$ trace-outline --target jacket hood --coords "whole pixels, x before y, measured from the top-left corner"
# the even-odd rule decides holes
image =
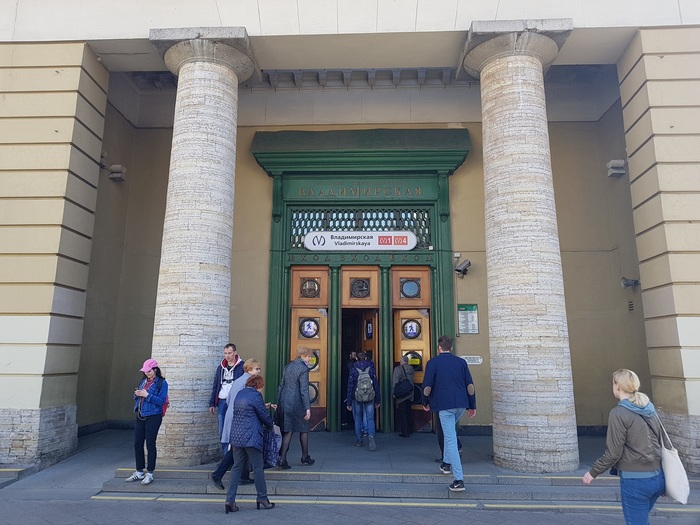
[[[373,369],[374,365],[372,361],[364,360],[366,361],[359,361],[355,362],[354,367],[359,369],[360,370],[364,370],[371,367],[372,367]]]
[[[231,366],[234,368],[243,362],[240,356],[236,356],[236,359],[233,365]],[[221,367],[224,368],[227,366],[227,361],[224,357],[221,362]]]
[[[655,413],[655,408],[651,400],[646,406],[642,407],[638,406],[626,399],[623,399],[617,404],[631,411],[644,417],[652,417]]]

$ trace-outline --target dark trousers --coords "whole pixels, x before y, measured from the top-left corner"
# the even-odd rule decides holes
[[[252,466],[258,501],[267,501],[268,499],[263,467],[263,455],[261,451],[252,447],[233,447],[233,451],[234,465],[231,472],[230,486],[227,494],[226,503],[235,503],[235,499],[240,478],[248,460]]]
[[[148,463],[147,468],[148,472],[154,472],[156,464],[157,453],[156,448],[156,440],[158,432],[162,422],[162,413],[157,415],[147,416],[141,420],[137,415],[135,423],[134,443],[136,470],[143,471],[146,466],[146,461],[144,451],[144,442],[145,442],[148,455]]]
[[[212,474],[211,477],[222,479],[228,470],[231,469],[234,464],[234,458],[232,448],[228,448],[224,455],[223,459]],[[250,479],[249,476],[250,465],[246,464],[240,476],[241,479],[246,480]],[[229,446],[226,444],[227,448]]]
[[[400,434],[406,436],[410,434],[412,430],[411,426],[411,409],[412,399],[410,398],[397,404],[397,408],[396,412],[398,420]]]
[[[436,432],[441,454],[444,458],[444,434],[440,420],[439,416],[437,419]],[[458,437],[457,440],[458,450],[462,450],[462,445]]]

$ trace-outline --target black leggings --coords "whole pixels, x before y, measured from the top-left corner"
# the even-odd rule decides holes
[[[280,451],[280,460],[282,463],[286,462],[286,458],[293,434],[293,432],[284,432]],[[299,432],[299,438],[302,454],[302,459],[306,458],[309,454],[308,453],[308,432]]]
[[[399,429],[401,435],[407,436],[412,432],[411,417],[412,416],[411,411],[412,399],[410,398],[397,404],[395,415],[397,416]]]
[[[146,463],[144,451],[144,440],[148,454],[148,461],[147,470],[152,473],[155,469],[157,456],[156,445],[156,440],[158,432],[162,422],[162,413],[157,415],[147,416],[142,419],[137,416],[135,423],[134,443],[136,470],[140,472],[146,467]]]

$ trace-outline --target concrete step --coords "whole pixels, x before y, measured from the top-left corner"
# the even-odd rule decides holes
[[[522,502],[544,502],[573,501],[620,504],[619,478],[611,476],[600,476],[592,486],[584,486],[579,476],[537,475],[465,475],[464,479],[466,491],[462,492],[452,492],[447,488],[453,477],[441,474],[406,474],[343,472],[330,472],[303,470],[278,471],[270,469],[266,471],[268,494],[276,496],[346,498],[394,498],[406,501],[443,500],[473,500],[479,502],[499,501]],[[223,495],[224,492],[214,486],[209,479],[209,469],[157,469],[153,484],[145,486],[138,482],[128,483],[123,480],[131,474],[132,469],[116,469],[115,478],[105,481],[101,494],[202,495]],[[700,506],[700,480],[691,480],[690,505]],[[255,485],[243,485],[239,487],[239,495],[255,495]],[[672,499],[660,498],[659,504],[673,504]],[[224,484],[229,487],[228,474],[224,479]]]
[[[583,513],[595,513],[616,514],[622,519],[621,503],[617,501],[587,501],[577,497],[567,500],[552,499],[537,501],[532,500],[492,499],[481,499],[470,497],[467,493],[434,499],[428,498],[418,499],[411,495],[407,497],[354,496],[348,497],[309,495],[298,496],[274,494],[270,492],[270,498],[278,508],[294,505],[339,505],[396,507],[398,512],[410,512],[410,508],[416,506],[433,508],[437,510],[449,508],[478,510]],[[200,504],[205,503],[221,506],[226,499],[226,492],[220,491],[216,494],[185,494],[171,493],[167,494],[154,492],[140,494],[103,492],[92,497],[95,500],[111,501],[152,502],[185,504],[189,503]],[[669,519],[678,517],[687,518],[697,518],[700,524],[700,505],[683,505],[667,502],[662,499],[654,506],[651,516],[664,516]],[[241,508],[254,508],[256,497],[253,486],[245,486],[237,493],[236,502]],[[154,489],[155,482],[148,487]]]
[[[0,467],[0,489],[17,481],[23,477],[32,473],[36,471],[36,467]]]

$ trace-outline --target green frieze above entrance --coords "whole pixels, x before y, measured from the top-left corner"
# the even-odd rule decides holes
[[[370,130],[256,132],[250,151],[269,176],[346,174],[350,175],[369,174],[380,175],[384,178],[402,179],[411,174],[450,175],[464,162],[471,148],[468,130],[454,129],[374,129]],[[379,188],[379,192],[409,191],[409,186],[398,188]],[[346,193],[354,185],[346,185]],[[361,186],[361,192],[364,196],[365,188]],[[324,188],[326,196],[329,188]],[[370,188],[371,193],[378,188]]]
[[[438,197],[435,178],[421,177],[404,173],[400,180],[383,176],[368,175],[361,178],[355,177],[344,177],[331,180],[319,177],[301,176],[285,176],[282,197],[286,201],[295,201],[299,203],[314,204],[321,204],[335,202],[363,202],[372,201],[393,202],[397,201],[406,202],[435,201]]]

